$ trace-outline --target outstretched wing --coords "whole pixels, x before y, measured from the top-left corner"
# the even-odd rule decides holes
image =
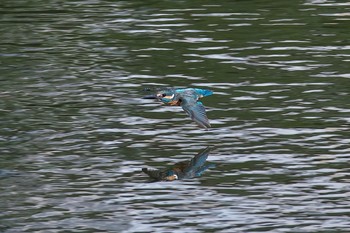
[[[192,96],[190,97],[186,96],[186,97],[181,99],[181,106],[184,110],[191,118],[194,121],[201,127],[206,129],[211,127],[211,126],[207,117],[204,105],[199,101],[193,97]]]
[[[189,163],[189,167],[190,167],[195,170],[197,170],[204,165],[208,157],[210,152],[213,148],[209,147],[207,147],[192,158]]]
[[[192,158],[188,163],[188,166],[185,168],[184,173],[185,174],[184,177],[189,178],[191,178],[201,176],[202,173],[210,167],[212,167],[208,164],[206,164],[206,161],[208,157],[210,152],[213,148],[209,147],[206,148]]]
[[[209,164],[211,163],[207,164],[201,167],[197,170],[195,172],[195,176],[197,177],[201,176],[203,172],[204,172],[208,169],[217,167],[216,166],[215,164]]]

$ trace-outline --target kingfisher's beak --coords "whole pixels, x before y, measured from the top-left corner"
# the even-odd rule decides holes
[[[147,95],[142,98],[144,99],[157,99],[157,95]]]

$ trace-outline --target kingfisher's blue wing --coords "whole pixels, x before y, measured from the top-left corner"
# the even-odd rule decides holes
[[[210,168],[214,168],[216,167],[215,164],[207,164],[201,167],[197,170],[195,172],[195,176],[197,176],[197,177],[202,175],[202,173],[206,171],[206,170]]]
[[[206,165],[206,161],[212,148],[211,147],[207,147],[207,148],[203,150],[196,155],[189,161],[188,165],[184,171],[185,174],[189,177],[196,177],[201,175],[204,171],[210,167],[210,165]]]
[[[211,126],[207,117],[206,114],[205,108],[202,102],[195,100],[197,99],[191,98],[183,98],[181,102],[181,106],[184,110],[191,118],[194,121],[201,127],[206,129],[211,127]]]
[[[203,150],[196,155],[192,158],[189,164],[189,167],[191,167],[195,170],[197,170],[198,169],[204,165],[208,157],[210,152],[212,149],[211,147],[207,147],[207,148]]]

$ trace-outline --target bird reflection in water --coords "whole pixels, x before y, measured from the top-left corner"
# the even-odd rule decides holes
[[[188,179],[201,176],[203,172],[210,168],[215,167],[215,164],[205,163],[208,157],[210,152],[213,148],[209,147],[203,150],[192,158],[191,160],[179,162],[170,167],[166,169],[158,170],[154,169],[142,168],[142,171],[155,181],[171,181],[184,179]]]

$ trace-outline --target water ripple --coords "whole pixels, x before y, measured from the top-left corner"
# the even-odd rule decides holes
[[[0,72],[1,121],[0,134],[0,186],[3,190],[0,204],[1,232],[234,232],[346,232],[350,232],[349,205],[349,139],[348,68],[349,54],[348,35],[345,31],[349,17],[346,1],[308,0],[299,2],[278,1],[267,4],[257,1],[242,1],[213,3],[184,1],[148,2],[135,1],[37,2],[19,1],[5,1],[0,8],[3,24],[0,30]],[[207,132],[198,128],[180,107],[166,107],[155,101],[142,99],[144,87],[190,87],[213,89],[214,95],[202,99],[212,126]],[[188,159],[206,146],[215,146],[207,161],[217,166],[196,179],[171,182],[150,183],[140,169],[147,166],[161,168]]]

